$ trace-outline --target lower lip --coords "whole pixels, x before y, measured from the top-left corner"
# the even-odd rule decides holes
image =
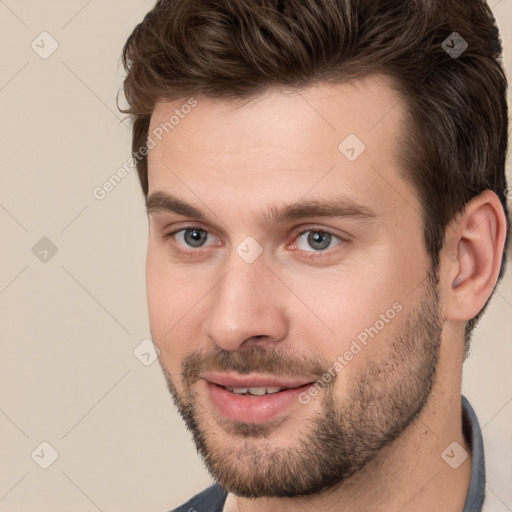
[[[314,383],[309,383],[300,387],[281,391],[276,393],[259,396],[250,396],[235,394],[218,385],[205,381],[207,386],[209,398],[216,408],[225,419],[246,423],[259,424],[266,422],[274,418],[288,409],[294,404],[299,404],[299,395],[310,387]]]

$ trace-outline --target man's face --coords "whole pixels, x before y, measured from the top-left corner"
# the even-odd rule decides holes
[[[417,417],[428,399],[435,375],[441,332],[439,293],[424,246],[419,201],[397,165],[397,141],[404,112],[400,99],[385,78],[375,76],[352,84],[322,85],[297,92],[272,91],[246,102],[220,101],[199,97],[190,109],[186,100],[156,105],[148,134],[156,145],[149,153],[149,209],[150,229],[147,262],[147,287],[151,332],[170,391],[213,477],[226,489],[242,497],[289,496],[314,493],[343,481],[375,458]],[[169,195],[205,213],[199,220],[189,208],[173,212],[163,194]],[[336,215],[324,216],[318,208],[331,205],[340,210]]]

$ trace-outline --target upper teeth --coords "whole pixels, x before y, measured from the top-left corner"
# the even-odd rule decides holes
[[[260,387],[238,388],[229,386],[225,386],[227,390],[237,394],[241,394],[248,393],[254,395],[260,396],[265,394],[269,394],[276,393],[285,388],[279,387]]]

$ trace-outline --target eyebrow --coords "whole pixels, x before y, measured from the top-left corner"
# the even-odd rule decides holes
[[[378,217],[376,213],[368,207],[344,195],[338,195],[325,200],[318,199],[314,200],[303,200],[278,207],[272,206],[257,219],[262,225],[271,225],[293,220],[298,220],[312,217],[333,218],[346,218],[371,219]],[[149,195],[146,199],[146,211],[148,215],[164,212],[174,213],[183,216],[189,217],[197,220],[214,222],[215,215],[206,212],[168,193],[157,191]]]

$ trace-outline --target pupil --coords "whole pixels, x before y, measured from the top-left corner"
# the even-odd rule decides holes
[[[188,230],[186,235],[185,236],[186,240],[187,238],[187,243],[190,243],[191,246],[197,247],[201,246],[206,236],[205,232],[204,232],[200,230],[194,229],[192,230]]]
[[[321,247],[315,247],[320,250],[328,247],[330,242],[330,236],[329,234],[318,231],[316,232],[312,232],[309,237],[309,241],[313,248],[316,243],[320,243]]]

